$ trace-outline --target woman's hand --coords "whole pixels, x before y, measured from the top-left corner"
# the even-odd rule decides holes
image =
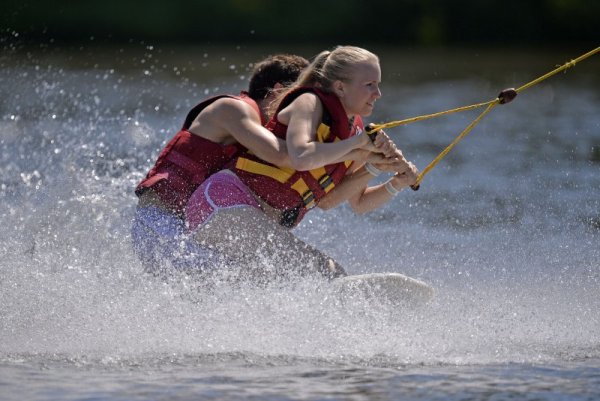
[[[391,172],[405,171],[407,162],[404,158],[399,150],[397,152],[393,157],[386,157],[383,153],[374,152],[363,149],[358,149],[349,153],[347,159],[352,160],[359,164],[370,163],[382,171]]]
[[[363,133],[363,134],[357,136],[357,140],[359,140],[359,149],[371,152],[379,152],[379,151],[375,144],[367,134]]]
[[[368,160],[375,165],[375,167],[383,171],[389,172],[393,172],[402,173],[410,169],[409,163],[404,157],[400,149],[396,148],[394,144],[393,151],[389,157],[386,157],[380,162]],[[384,155],[380,153],[379,155]]]
[[[380,164],[385,165],[384,171],[397,171],[397,169],[401,167],[398,163],[402,161],[403,159],[402,153],[398,150],[396,146],[386,133],[381,130],[379,130],[374,141],[367,135],[362,135],[359,151],[367,151],[371,154],[366,155],[363,162],[369,162],[373,164]]]
[[[374,143],[377,152],[384,154],[386,157],[391,158],[396,157],[398,149],[395,144],[387,134],[382,130],[378,131],[375,139],[373,143]]]
[[[393,187],[399,190],[407,186],[415,185],[419,172],[415,165],[410,162],[406,162],[403,168],[396,173],[392,179],[391,178]]]

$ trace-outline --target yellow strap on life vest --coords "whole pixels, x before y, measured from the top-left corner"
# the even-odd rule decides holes
[[[265,164],[241,157],[239,157],[236,163],[236,167],[237,169],[259,175],[267,176],[274,179],[282,184],[287,182],[291,176],[295,173],[295,170],[288,168],[280,168]],[[300,178],[290,187],[297,192],[302,199],[305,207],[309,209],[316,206],[314,195],[304,180]],[[313,175],[317,180],[324,176],[320,172]],[[331,184],[326,191],[333,189],[333,182]],[[330,179],[323,167],[322,169],[326,177]],[[325,178],[324,182],[328,181]]]
[[[270,177],[281,183],[286,183],[296,171],[290,168],[279,168],[241,157],[239,157],[236,163],[236,168],[240,170],[256,174]],[[299,194],[303,201],[305,207],[309,209],[316,206],[315,195],[302,178],[301,178],[291,185],[291,188]],[[329,192],[336,186],[324,167],[320,167],[309,171],[313,178],[315,178],[325,193]],[[330,137],[331,131],[328,125],[321,123],[317,129],[317,140],[323,143]],[[353,161],[345,161],[345,166],[348,167]],[[334,141],[340,140],[337,136]]]
[[[313,193],[309,188],[305,181],[301,177],[290,187],[295,190],[301,197],[306,208],[310,209],[316,206],[315,197]]]
[[[324,167],[314,169],[310,170],[310,174],[316,179],[323,190],[327,193],[335,186],[334,182],[328,174]]]
[[[236,168],[241,170],[260,175],[268,176],[272,178],[281,183],[284,183],[294,174],[295,170],[288,168],[280,168],[268,165],[248,159],[241,157],[239,157],[236,163]]]
[[[330,134],[330,128],[327,124],[322,123],[318,126],[317,131],[317,139],[318,141],[323,143],[329,138]]]

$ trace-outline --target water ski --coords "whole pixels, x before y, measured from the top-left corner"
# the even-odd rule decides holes
[[[419,280],[404,275],[399,273],[368,273],[370,274],[351,275],[335,279],[332,283],[343,298],[347,298],[355,296],[361,296],[378,299],[394,304],[421,305],[425,304],[433,298],[434,292],[433,288],[429,285]]]

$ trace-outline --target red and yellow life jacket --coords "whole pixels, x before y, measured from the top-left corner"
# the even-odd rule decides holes
[[[192,123],[201,111],[216,100],[227,97],[244,101],[253,107],[260,116],[261,114],[257,104],[243,91],[240,96],[222,95],[208,99],[198,104],[189,112],[181,129],[169,142],[160,153],[158,159],[145,178],[137,186],[135,192],[139,196],[151,187],[163,202],[179,215],[183,215],[185,207],[192,193],[211,175],[223,169],[226,164],[246,149],[239,144],[223,145],[203,138],[188,131]]]
[[[258,196],[270,206],[283,212],[281,224],[287,227],[292,227],[298,224],[309,210],[316,206],[323,197],[342,181],[352,161],[332,164],[308,171],[299,171],[289,168],[281,168],[260,160],[249,152],[245,152],[236,158],[233,168],[240,179]],[[291,92],[281,103],[273,118],[267,123],[267,128],[280,138],[286,139],[287,126],[277,120],[277,113],[302,94],[310,91],[318,96],[323,105],[323,119],[316,132],[317,141],[325,143],[346,139],[361,132],[363,128],[362,118],[357,117],[350,123],[346,113],[338,97],[333,94],[326,93],[318,89],[304,87]]]

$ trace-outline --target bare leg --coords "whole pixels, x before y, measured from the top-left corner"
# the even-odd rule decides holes
[[[252,273],[268,276],[270,272],[282,277],[319,273],[328,278],[333,278],[346,275],[344,269],[331,258],[297,238],[289,231],[270,219],[261,211],[252,207],[237,207],[225,209],[219,209],[210,220],[198,229],[194,238],[201,244],[212,248],[247,265],[260,266],[260,270]]]

